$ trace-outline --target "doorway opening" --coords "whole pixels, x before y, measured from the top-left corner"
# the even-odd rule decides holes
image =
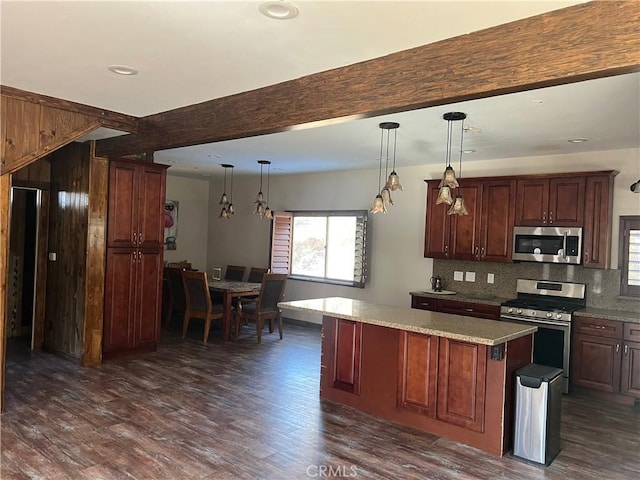
[[[38,243],[38,226],[39,210],[41,202],[41,190],[32,188],[18,187],[12,187],[11,200],[9,251],[9,276],[8,287],[7,324],[6,333],[8,350],[32,350],[34,346],[34,314],[36,306],[36,286]]]

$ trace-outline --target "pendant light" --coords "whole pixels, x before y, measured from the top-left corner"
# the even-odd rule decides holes
[[[265,218],[269,220],[273,220],[273,215],[272,211],[269,207],[270,187],[270,168],[271,162],[268,162],[267,183],[266,208],[265,206],[264,214],[263,218]]]
[[[225,219],[229,219],[234,213],[234,208],[232,202],[233,178],[233,171],[234,165],[228,164],[220,164],[224,169],[224,176],[223,193],[219,202],[222,208],[218,218]],[[227,183],[227,169],[231,168],[231,186],[230,197],[227,197],[226,191]]]
[[[466,114],[461,112],[448,112],[443,115],[443,119],[447,121],[447,140],[446,147],[445,170],[441,181],[439,185],[440,191],[435,204],[446,203],[450,205],[454,202],[451,196],[451,189],[458,188],[459,184],[456,178],[454,169],[451,166],[452,136],[454,121],[462,121],[466,118]]]
[[[448,215],[468,215],[468,211],[465,205],[463,197],[459,189],[458,192],[454,200],[453,204],[448,211]],[[461,166],[463,151],[463,144],[464,126],[461,120],[460,146],[459,158],[459,162],[458,179],[462,178],[461,171]]]
[[[388,166],[389,156],[390,130],[394,130],[393,153],[393,161],[392,170],[387,179],[385,186],[389,191],[403,190],[398,174],[396,172],[396,156],[397,134],[397,130],[399,126],[399,123],[393,122],[384,122],[379,124],[384,136],[384,130],[387,130],[387,164]]]
[[[253,214],[259,215],[262,219],[265,215],[265,204],[264,195],[262,191],[263,185],[263,169],[264,165],[270,165],[271,162],[267,160],[258,160],[257,163],[260,164],[260,188],[255,201],[256,207]]]
[[[384,135],[384,130],[382,130],[381,140],[380,144],[379,167],[378,189],[378,193],[374,199],[373,205],[370,210],[371,213],[386,213],[386,206],[382,194],[381,186],[383,149]],[[382,124],[379,124],[380,128],[382,128]]]

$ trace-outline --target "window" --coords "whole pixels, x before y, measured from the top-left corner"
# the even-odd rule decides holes
[[[633,296],[640,297],[640,216],[620,216],[620,231],[619,268],[621,272],[621,286],[620,293],[624,296]]]
[[[274,217],[272,237],[272,270],[289,273],[289,278],[327,283],[352,286],[363,288],[367,277],[366,246],[366,230],[368,213],[365,209],[361,211],[300,211],[277,213]]]

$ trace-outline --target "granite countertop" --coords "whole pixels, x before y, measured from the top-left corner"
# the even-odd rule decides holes
[[[415,309],[408,307],[381,305],[369,302],[339,297],[313,299],[281,302],[277,305],[282,308],[317,313],[360,322],[408,331],[439,336],[464,341],[492,346],[500,344],[535,332],[538,327],[476,318],[458,315]]]
[[[582,316],[612,320],[633,323],[640,323],[640,313],[636,312],[617,310],[588,307],[574,312],[574,316]]]
[[[411,291],[409,295],[420,296],[424,296],[434,298],[440,298],[448,300],[462,301],[464,302],[498,306],[510,299],[490,295],[474,294],[468,294],[456,292],[451,294],[437,292],[430,290],[419,291]]]

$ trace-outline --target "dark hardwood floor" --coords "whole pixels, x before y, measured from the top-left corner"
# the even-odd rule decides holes
[[[598,401],[582,394],[562,397],[562,451],[549,468],[528,464],[512,457],[497,458],[464,445],[386,422],[319,399],[320,327],[285,323],[285,339],[265,333],[260,346],[248,329],[240,341],[221,344],[214,332],[208,346],[200,344],[201,332],[193,329],[184,343],[175,332],[165,332],[158,352],[113,360],[97,368],[84,368],[45,352],[30,353],[14,342],[9,342],[6,383],[6,411],[1,418],[1,479],[279,479],[336,478],[389,479],[640,479],[640,409]]]

